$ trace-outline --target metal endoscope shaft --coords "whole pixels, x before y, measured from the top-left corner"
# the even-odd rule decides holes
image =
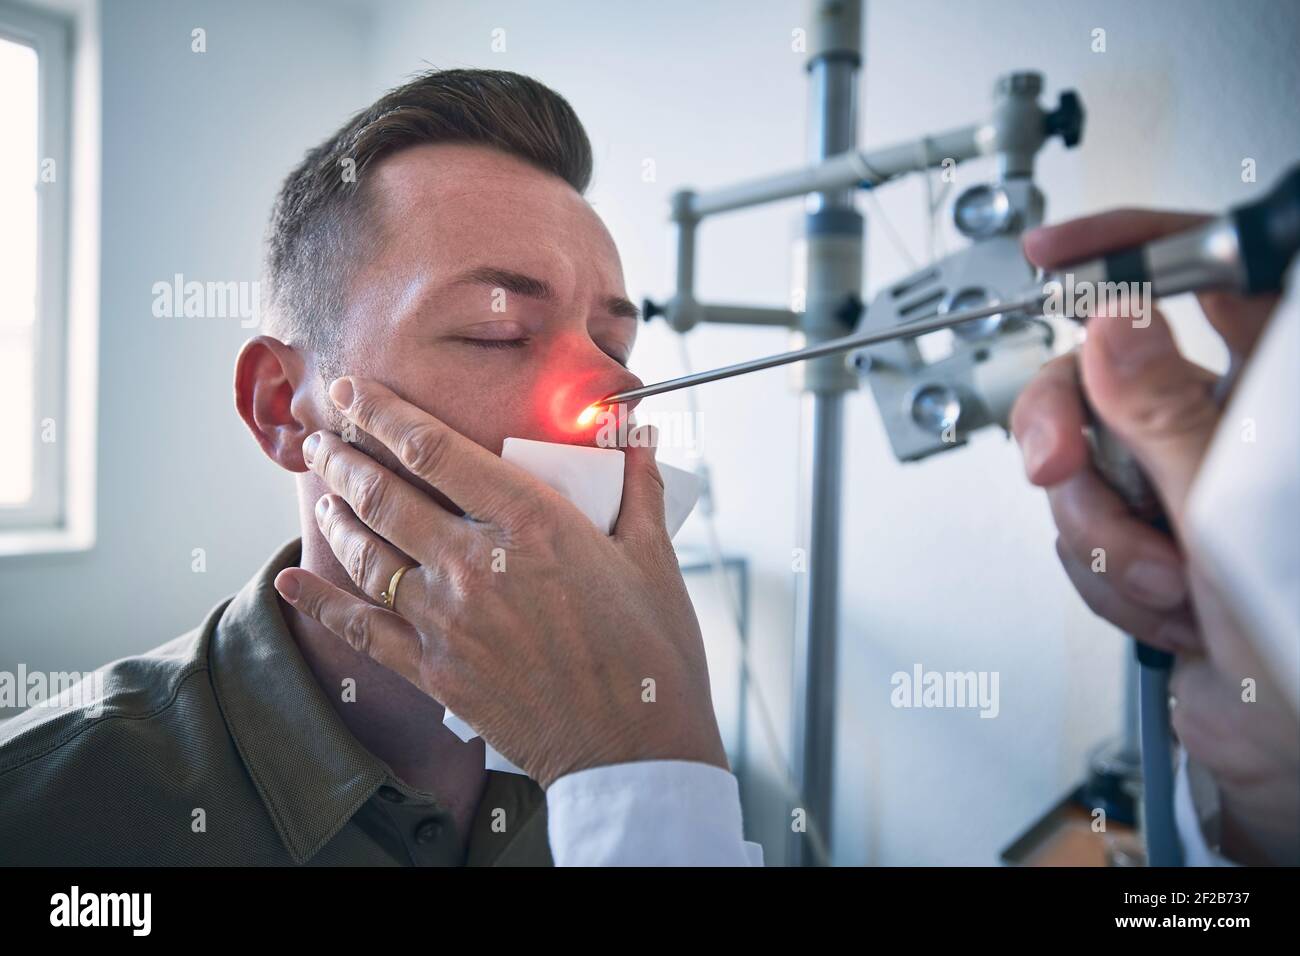
[[[693,374],[607,396],[595,404],[608,406],[799,361],[837,354],[895,339],[914,336],[952,327],[970,321],[1005,312],[1040,313],[1045,295],[1037,294],[1017,300],[947,314],[898,326],[894,328],[850,335],[826,341],[814,346],[738,363],[717,369]]]
[[[1070,267],[1042,278],[1042,291],[1023,294],[1012,300],[943,315],[887,329],[845,336],[809,347],[702,372],[606,396],[595,405],[608,406],[782,365],[841,353],[891,340],[924,334],[1000,313],[1041,314],[1053,281],[1076,286],[1085,283],[1149,283],[1152,297],[1224,287],[1250,294],[1280,290],[1284,271],[1300,247],[1300,165],[1291,168],[1268,193],[1257,201],[1233,208],[1224,215],[1175,234]]]

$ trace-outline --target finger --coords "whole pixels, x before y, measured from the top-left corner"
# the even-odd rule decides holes
[[[1240,362],[1249,359],[1262,332],[1280,299],[1278,295],[1243,296],[1223,291],[1199,293],[1198,300],[1210,324],[1223,339],[1234,359]]]
[[[1023,238],[1024,253],[1031,262],[1046,269],[1058,269],[1099,255],[1146,242],[1202,224],[1213,217],[1202,214],[1135,209],[1120,209],[1028,231]],[[1230,291],[1201,292],[1197,297],[1207,318],[1235,358],[1243,360],[1249,357],[1279,299],[1278,295],[1242,296]]]
[[[1010,427],[1021,449],[1027,478],[1034,484],[1046,487],[1054,485],[1085,468],[1088,463],[1088,449],[1083,430],[1085,417],[1078,377],[1076,356],[1072,353],[1057,357],[1044,365],[1017,398],[1010,417]]]
[[[379,608],[303,569],[291,568],[280,572],[274,583],[278,592],[294,608],[318,622],[360,652],[419,687],[421,677],[422,637],[410,623],[395,613]]]
[[[1194,705],[1205,725],[1198,730],[1205,735],[1217,734],[1223,746],[1215,747],[1221,760],[1237,756],[1248,740],[1260,751],[1240,766],[1243,771],[1267,766],[1280,767],[1300,763],[1300,728],[1285,697],[1269,678],[1269,672],[1258,659],[1243,668],[1226,663],[1209,653],[1177,662],[1170,681],[1170,692],[1177,698],[1179,706]],[[1255,680],[1254,694],[1244,694],[1246,678]],[[1193,732],[1185,723],[1181,732],[1191,736]],[[1202,752],[1213,747],[1213,742],[1208,740]],[[1184,714],[1184,720],[1192,719],[1193,714]]]
[[[1049,490],[1048,495],[1053,517],[1059,531],[1062,546],[1079,562],[1106,579],[1124,599],[1151,610],[1168,611],[1185,605],[1190,591],[1181,554],[1168,536],[1133,516],[1118,495],[1090,468]]]
[[[355,516],[376,533],[425,566],[437,567],[468,548],[476,533],[472,525],[442,507],[428,496],[354,446],[329,432],[313,433],[304,444],[304,459],[312,470],[349,505]]]
[[[1137,640],[1170,653],[1184,654],[1197,652],[1202,645],[1191,616],[1188,611],[1163,612],[1141,607],[1126,599],[1106,580],[1106,576],[1093,572],[1090,565],[1080,562],[1068,549],[1059,538],[1056,552],[1073,586],[1091,610]]]
[[[1057,269],[1105,253],[1142,243],[1204,223],[1213,217],[1205,214],[1135,209],[1118,209],[1049,226],[1042,226],[1024,233],[1022,244],[1026,257],[1034,264],[1045,269]]]
[[[532,517],[531,507],[521,509],[521,503],[533,503],[549,489],[515,465],[507,462],[375,381],[345,376],[330,384],[330,397],[345,416],[387,446],[408,470],[443,493],[473,518],[516,530]]]
[[[1225,676],[1208,657],[1200,656],[1176,660],[1168,688],[1175,701],[1171,716],[1171,722],[1179,741],[1189,752],[1204,762],[1211,762],[1216,775],[1236,781],[1258,780],[1261,767],[1279,767],[1286,760],[1269,745],[1268,737],[1252,722],[1261,719],[1261,709],[1256,702],[1243,702],[1241,688]]]
[[[613,534],[620,539],[657,540],[666,537],[665,496],[665,484],[655,458],[658,441],[658,430],[653,426],[638,426],[629,435],[625,455],[623,495],[618,519]]]
[[[1124,315],[1100,315],[1090,320],[1080,357],[1081,379],[1098,417],[1134,455],[1152,481],[1178,537],[1184,537],[1184,515],[1187,495],[1221,414],[1213,393],[1216,377],[1181,357],[1164,316],[1152,308],[1137,322]]]
[[[336,557],[363,595],[379,605],[384,603],[383,596],[396,572],[403,568],[413,568],[405,573],[402,580],[407,580],[419,564],[376,534],[361,521],[341,497],[332,494],[323,496],[318,500],[315,510],[317,523]],[[389,609],[402,613],[394,603]]]

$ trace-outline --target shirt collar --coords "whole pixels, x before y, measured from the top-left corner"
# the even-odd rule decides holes
[[[209,655],[215,692],[235,744],[287,850],[298,864],[310,859],[341,828],[390,775],[388,768],[358,743],[324,695],[297,646],[283,616],[273,582],[280,570],[297,565],[301,556],[300,538],[283,545],[229,603],[216,626]]]
[[[392,770],[358,741],[334,709],[302,655],[284,617],[273,581],[282,569],[297,566],[301,558],[301,538],[284,544],[226,606],[213,632],[209,654],[215,694],[236,747],[288,853],[301,865],[317,853],[385,783],[401,786]],[[486,795],[493,794],[494,806],[507,804],[527,818],[545,799],[536,783],[518,775],[489,771]],[[475,846],[471,835],[469,863],[484,862],[497,851]]]

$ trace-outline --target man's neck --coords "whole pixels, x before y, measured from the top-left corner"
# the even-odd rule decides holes
[[[487,779],[484,764],[484,743],[479,737],[465,744],[443,724],[444,709],[441,704],[399,675],[357,651],[313,619],[282,603],[289,629],[312,672],[348,729],[368,751],[385,763],[407,785],[433,794],[450,810],[461,834],[467,833]],[[317,527],[312,509],[319,494],[299,494],[303,534],[301,567],[352,593],[359,593]],[[345,697],[343,689],[349,679],[356,692]]]

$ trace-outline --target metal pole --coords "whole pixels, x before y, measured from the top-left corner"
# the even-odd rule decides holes
[[[797,575],[798,624],[795,639],[792,763],[807,806],[803,808],[829,848],[831,832],[836,700],[836,657],[839,599],[839,543],[844,393],[857,385],[842,357],[836,356],[809,361],[803,368],[805,399],[804,445],[801,451],[800,535],[807,571]],[[856,148],[857,77],[861,63],[861,0],[814,0],[809,4],[810,158],[814,163]],[[847,294],[861,293],[864,220],[854,206],[855,189],[851,186],[812,194],[807,215],[807,299],[799,324],[810,346],[845,334],[850,330],[840,310]],[[793,833],[789,863],[802,866],[813,862],[806,833]]]
[[[692,191],[684,211],[697,219],[733,210],[769,203],[777,200],[845,187],[877,186],[903,174],[938,167],[946,160],[964,161],[982,155],[985,150],[986,124],[972,124],[866,152],[848,151],[802,168],[700,193]]]
[[[1124,672],[1124,714],[1120,753],[1135,765],[1139,762],[1141,749],[1139,725],[1139,684],[1138,665],[1135,655],[1126,653]]]

